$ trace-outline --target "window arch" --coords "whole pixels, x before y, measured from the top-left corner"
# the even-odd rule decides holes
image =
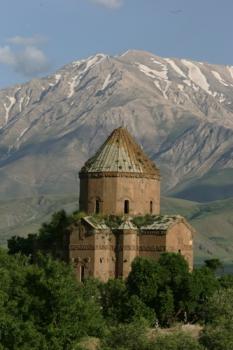
[[[83,282],[85,278],[85,267],[86,266],[82,265],[80,267],[80,281]]]
[[[150,201],[150,213],[152,216],[153,212],[153,201]]]
[[[124,203],[124,214],[129,214],[129,200],[125,200]]]
[[[99,214],[100,212],[100,199],[97,198],[95,202],[95,214]]]

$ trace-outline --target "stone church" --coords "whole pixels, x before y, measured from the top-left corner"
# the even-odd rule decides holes
[[[106,282],[109,278],[127,277],[130,271],[133,260],[138,256],[152,258],[157,260],[162,252],[174,252],[182,254],[188,263],[191,270],[193,266],[193,229],[184,218],[178,215],[160,215],[160,171],[156,166],[147,156],[125,128],[121,127],[114,130],[92,158],[85,163],[79,174],[80,180],[80,210],[86,214],[72,227],[69,242],[69,259],[74,264],[77,277],[80,281],[91,275]]]

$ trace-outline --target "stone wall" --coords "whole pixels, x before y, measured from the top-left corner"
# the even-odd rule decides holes
[[[112,231],[111,229],[97,230],[93,228],[85,222],[77,226],[73,226],[70,237],[69,257],[74,266],[78,280],[88,277],[95,277],[105,282],[110,278],[122,277],[126,279],[131,270],[131,265],[134,259],[138,256],[158,260],[160,256],[163,252],[168,252],[181,253],[187,261],[191,270],[193,267],[193,232],[191,227],[184,221],[175,223],[167,230],[148,230],[130,229],[120,229]]]
[[[80,209],[88,214],[92,214],[96,212],[96,201],[99,200],[99,212],[103,214],[122,215],[124,214],[124,204],[127,199],[129,202],[129,215],[136,216],[134,215],[156,214],[160,214],[160,180],[155,178],[137,177],[121,176],[103,177],[80,178]]]
[[[168,230],[166,236],[166,251],[169,252],[180,253],[184,256],[187,261],[189,265],[190,270],[194,269],[193,268],[193,230],[183,222],[181,222],[176,224],[169,229]]]

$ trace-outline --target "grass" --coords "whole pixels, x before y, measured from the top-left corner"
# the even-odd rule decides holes
[[[202,202],[214,201],[220,199],[225,199],[233,197],[233,168],[227,168],[225,169],[211,171],[206,174],[201,178],[196,180],[191,180],[178,186],[168,195],[180,198]]]
[[[175,213],[184,216],[197,231],[196,237],[194,238],[195,246],[195,259],[196,263],[200,263],[207,258],[217,257],[227,264],[232,265],[233,261],[233,198],[205,203],[200,203],[174,198],[170,198],[162,197],[162,213],[171,214]]]

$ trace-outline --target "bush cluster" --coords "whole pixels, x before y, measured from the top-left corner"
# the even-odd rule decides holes
[[[97,350],[205,350],[233,350],[233,276],[217,277],[215,271],[221,266],[217,259],[208,260],[204,266],[190,272],[186,261],[180,254],[164,253],[157,262],[149,259],[137,258],[133,262],[131,272],[126,280],[116,279],[103,283],[94,279],[88,279],[81,283],[77,282],[72,267],[58,259],[57,252],[64,242],[65,232],[73,219],[62,212],[54,214],[50,223],[44,224],[37,235],[30,236],[26,239],[14,238],[9,241],[9,252],[0,249],[0,350],[34,350],[38,349],[65,350],[85,349],[82,340],[88,337],[99,338]],[[163,335],[156,333],[157,328],[169,327],[176,323],[199,323],[204,327],[198,339],[181,332]],[[32,250],[39,241],[41,247],[50,248],[49,254],[39,254],[32,260]],[[152,338],[148,336],[148,330],[152,328],[157,335]],[[82,214],[76,213],[76,218]]]

